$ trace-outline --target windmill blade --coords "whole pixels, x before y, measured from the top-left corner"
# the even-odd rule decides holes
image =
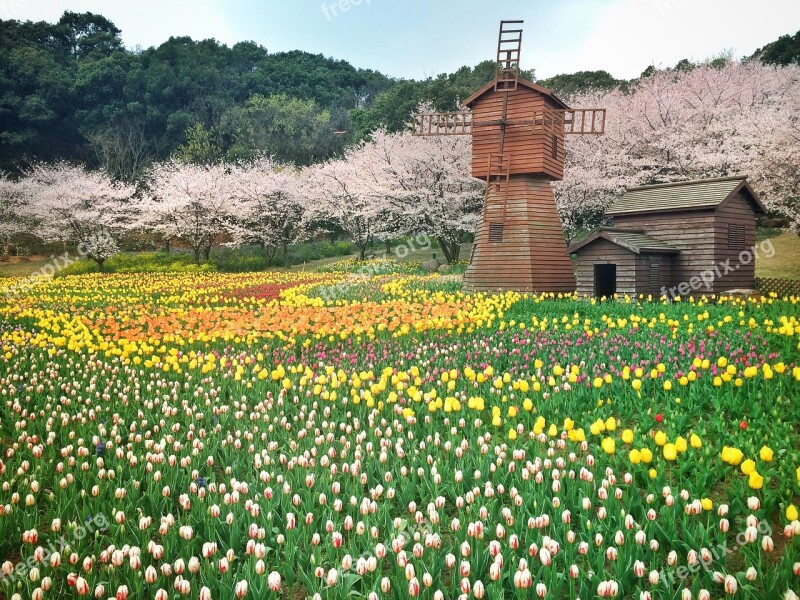
[[[472,113],[468,112],[438,112],[434,113],[424,113],[415,115],[415,121],[413,125],[413,134],[417,136],[440,136],[471,135],[473,128]]]
[[[547,110],[536,111],[532,119],[516,119],[505,122],[509,126],[530,126],[534,132],[545,134],[593,135],[601,135],[605,133],[606,109],[545,109]]]
[[[606,115],[606,109],[570,109],[564,111],[564,134],[589,135],[601,135],[605,133]]]

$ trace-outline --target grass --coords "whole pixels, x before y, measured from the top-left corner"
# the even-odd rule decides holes
[[[51,260],[49,257],[41,256],[34,256],[30,257],[24,257],[18,258],[14,256],[12,260],[0,262],[0,277],[25,277],[29,276]]]
[[[775,252],[771,257],[761,252],[756,264],[757,277],[800,279],[800,237],[780,229],[758,229],[757,240],[759,244],[770,239]],[[196,269],[187,253],[175,251],[171,253],[155,252],[131,254],[126,253],[108,260],[108,270],[123,272],[163,271]],[[292,248],[290,260],[293,264],[290,270],[312,270],[320,266],[356,257],[351,244],[340,242],[335,243],[322,242],[315,244],[303,244]],[[241,271],[260,271],[267,267],[257,249],[238,249],[216,248],[212,252],[211,264],[203,268],[228,272]],[[48,256],[29,256],[0,262],[0,277],[27,277],[52,260]],[[443,262],[443,255],[437,246],[425,248],[413,243],[406,245],[407,251],[398,250],[402,244],[397,243],[386,257],[401,262],[424,262],[434,254]],[[75,274],[96,271],[94,264],[86,261],[74,264],[67,272]],[[381,257],[385,255],[385,246],[376,245],[368,250],[367,255]],[[461,249],[460,260],[469,260],[472,243],[463,243]]]
[[[778,236],[769,238],[774,249],[774,255],[768,256],[762,251],[756,262],[756,273],[757,277],[771,278],[800,279],[800,237],[790,232],[782,232]],[[760,247],[764,242],[759,242]]]

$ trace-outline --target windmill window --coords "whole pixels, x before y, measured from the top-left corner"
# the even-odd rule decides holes
[[[499,243],[503,241],[503,224],[490,222],[489,225],[489,243]]]
[[[554,133],[551,137],[551,152],[552,158],[557,159],[558,157],[558,138]]]
[[[728,224],[728,248],[732,250],[741,250],[745,248],[745,225]]]

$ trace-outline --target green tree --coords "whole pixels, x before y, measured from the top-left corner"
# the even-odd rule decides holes
[[[800,64],[800,30],[792,36],[788,34],[781,36],[776,40],[757,50],[752,57],[760,59],[763,63],[780,65],[785,66],[793,63]]]
[[[189,128],[186,133],[186,142],[178,147],[174,153],[175,158],[181,162],[207,165],[214,164],[220,161],[223,155],[223,151],[220,147],[218,136],[216,131],[207,129],[202,123],[197,123]]]
[[[308,165],[330,157],[340,149],[341,144],[337,137],[330,111],[321,109],[314,101],[293,98],[281,93],[269,96],[254,95],[241,107],[235,107],[226,113],[220,124],[221,135],[226,139],[226,157],[230,160],[249,160],[262,156],[270,156],[279,161],[301,165]]]
[[[122,48],[121,31],[109,20],[101,15],[90,13],[77,13],[66,10],[55,27],[56,35],[60,35],[73,57],[79,59],[92,55],[108,56]]]
[[[600,70],[598,71],[583,71],[570,74],[561,74],[550,78],[539,80],[538,83],[550,89],[558,96],[564,99],[567,99],[577,94],[592,90],[607,90],[612,89],[620,85],[620,81],[617,80],[606,71]]]

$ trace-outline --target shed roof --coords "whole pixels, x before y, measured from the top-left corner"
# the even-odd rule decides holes
[[[742,190],[751,202],[756,212],[765,212],[764,206],[744,176],[695,180],[631,188],[613,204],[606,214],[612,216],[642,213],[713,209]]]
[[[602,227],[596,230],[585,238],[569,247],[567,253],[571,254],[578,251],[599,239],[604,239],[637,254],[641,254],[642,252],[667,254],[678,253],[678,249],[665,242],[651,237],[645,234],[641,231],[629,230],[620,230]]]
[[[550,98],[562,108],[567,109],[569,108],[567,104],[557,97],[555,95],[550,89],[520,77],[518,80],[518,85],[528,88],[537,92]],[[494,90],[495,82],[491,81],[483,87],[474,93],[463,102],[464,105],[469,107],[480,97],[491,90]]]

